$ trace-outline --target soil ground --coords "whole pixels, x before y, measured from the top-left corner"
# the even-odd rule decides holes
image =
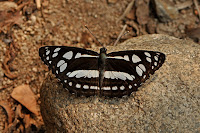
[[[115,41],[125,25],[127,26],[125,31],[129,31],[129,33],[122,37],[119,42],[121,42],[130,38],[146,34],[152,34],[154,33],[171,35],[180,38],[191,38],[198,43],[199,39],[199,26],[198,2],[194,0],[180,0],[174,1],[172,0],[167,2],[163,0],[158,1],[142,0],[68,0],[35,1],[27,1],[23,0],[15,1],[0,1],[0,35],[1,39],[0,44],[0,104],[2,108],[0,108],[0,131],[15,132],[45,132],[41,114],[35,114],[29,109],[27,104],[33,104],[28,102],[24,103],[16,98],[16,95],[12,94],[13,90],[25,84],[29,86],[35,98],[37,104],[35,108],[39,109],[40,99],[40,88],[45,77],[48,73],[48,68],[42,62],[38,54],[38,50],[41,46],[54,45],[71,46],[85,48],[92,48],[102,46],[94,38],[85,27],[85,24],[99,41],[107,46],[109,45],[113,45]],[[169,11],[167,7],[171,7]],[[157,8],[161,6],[161,9]],[[22,95],[17,95],[19,97]]]

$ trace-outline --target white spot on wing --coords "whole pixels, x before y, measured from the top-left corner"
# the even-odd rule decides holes
[[[99,77],[99,71],[97,70],[91,70],[91,73],[92,77],[97,78],[95,77]]]
[[[107,57],[109,59],[121,59],[126,61],[130,61],[129,58],[129,56],[127,55],[123,56],[125,57],[119,56]]]
[[[64,60],[60,60],[57,64],[57,67],[59,67],[66,62]]]
[[[111,90],[111,88],[109,87],[104,87],[101,89],[106,90]]]
[[[143,71],[141,69],[141,67],[140,69],[137,65],[136,67],[136,71],[139,76],[142,76]]]
[[[95,86],[90,86],[90,89],[95,89]]]
[[[117,77],[118,80],[118,78],[122,80],[126,80],[126,78],[124,74],[120,74],[123,72],[114,72],[112,73],[116,76],[114,77]]]
[[[112,79],[112,78],[115,79],[113,78],[124,80],[129,79],[129,80],[133,80],[133,77],[127,73],[123,72],[110,71],[106,71],[105,74],[105,75],[110,75],[112,76],[107,76]],[[108,73],[109,74],[107,74],[107,73]],[[113,77],[114,75],[114,78]]]
[[[96,57],[97,58],[99,56],[91,55],[84,54],[80,56],[83,57]]]
[[[85,89],[89,89],[89,86],[88,85],[84,85],[83,88]]]
[[[50,50],[47,50],[46,53],[47,56],[50,52]]]
[[[98,72],[97,70],[84,70],[85,74],[85,77],[90,78],[99,76],[98,75],[97,76]],[[82,71],[83,71],[83,70],[82,69]]]
[[[94,78],[99,77],[99,71],[97,70],[76,70],[70,73],[68,71],[67,76],[70,77],[74,77],[78,78],[85,77],[92,78],[93,77]]]
[[[61,65],[60,68],[60,72],[63,72],[67,67],[67,63],[65,63]]]
[[[146,60],[151,63],[151,58],[147,57],[146,56]]]
[[[126,54],[124,57],[124,60],[129,61],[130,61],[129,58],[128,54],[127,56]]]
[[[93,73],[91,71],[93,70],[89,70],[87,73],[86,75],[85,73],[85,77],[90,78],[92,77],[91,73]]]
[[[142,61],[141,60],[137,55],[133,54],[132,58],[132,62],[135,63]]]
[[[120,90],[124,90],[126,88],[124,86],[120,86]]]
[[[48,57],[47,55],[46,60],[49,60],[49,56]]]
[[[53,61],[49,61],[49,64],[53,63],[51,62]]]
[[[137,65],[145,72],[146,70],[145,66],[142,64]]]
[[[63,55],[63,58],[70,60],[72,58],[73,54],[73,52],[71,51],[68,52]]]
[[[69,82],[69,86],[72,86],[72,82]]]
[[[81,88],[81,85],[80,84],[76,84],[76,88]]]
[[[70,73],[69,72],[67,73],[68,77],[74,77],[76,75],[78,75],[76,74],[80,72],[78,71],[74,71]]]
[[[56,48],[54,51],[54,53],[59,51],[61,48]]]
[[[154,66],[157,66],[157,62],[154,62]]]
[[[69,76],[71,73],[72,72],[69,72],[65,75]]]
[[[157,62],[158,61],[158,57],[156,56],[154,56],[154,58]]]
[[[125,77],[130,80],[133,80],[133,77],[127,73],[122,72],[120,73],[124,74]]]
[[[144,52],[145,55],[149,57],[151,57],[150,53],[148,52]]]
[[[133,75],[130,76],[134,79],[135,79],[135,76]]]
[[[97,90],[99,88],[96,86],[90,86],[90,89],[94,89]]]
[[[114,86],[113,85],[112,90],[117,90],[117,86]]]
[[[51,56],[54,58],[59,54],[57,53],[55,53]]]
[[[106,78],[111,78],[110,71],[105,71],[104,76]]]
[[[104,76],[106,78],[111,79],[109,78],[114,79],[115,79],[115,76],[112,71],[105,71]]]
[[[77,53],[75,57],[76,58],[74,59],[79,58],[81,57],[81,53]]]
[[[119,59],[125,59],[121,56],[115,56],[112,58]]]
[[[65,83],[67,83],[67,80],[64,80]]]
[[[132,87],[132,85],[129,85],[129,89],[133,88]]]
[[[77,78],[86,77],[87,71],[89,70],[78,70],[74,71],[76,74],[75,73],[76,77]],[[70,75],[71,75],[71,74],[70,73]]]

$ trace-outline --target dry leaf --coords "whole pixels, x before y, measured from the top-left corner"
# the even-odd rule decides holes
[[[0,31],[1,31],[5,28],[11,28],[9,27],[15,24],[19,25],[23,22],[22,17],[22,16],[19,11],[15,12],[9,11],[0,11],[0,17],[1,15],[0,20]]]
[[[38,115],[37,103],[35,97],[34,93],[31,91],[33,90],[31,90],[29,85],[21,85],[15,88],[14,89],[11,95],[12,97],[13,98],[23,105],[24,106],[30,111],[36,115]]]

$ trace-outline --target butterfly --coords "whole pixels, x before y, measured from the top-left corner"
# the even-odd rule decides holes
[[[165,60],[165,54],[160,52],[152,51],[136,50],[132,50],[113,52],[107,54],[106,51],[107,51],[105,47],[100,48],[100,53],[93,51],[75,47],[59,46],[44,46],[39,49],[39,55],[44,63],[47,65],[52,72],[60,81],[63,85],[70,93],[74,93],[78,96],[84,95],[85,96],[91,96],[95,95],[113,97],[121,97],[125,95],[129,95],[133,92],[138,90],[138,87],[149,78],[150,74],[152,74],[161,67]]]

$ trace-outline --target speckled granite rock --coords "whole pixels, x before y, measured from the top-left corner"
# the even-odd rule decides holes
[[[160,69],[156,71],[154,75],[143,84],[136,93],[131,95],[130,97],[116,98],[92,97],[87,98],[83,97],[76,97],[73,95],[69,94],[67,90],[63,89],[61,84],[51,75],[47,77],[41,89],[41,111],[46,126],[47,132],[199,132],[200,130],[200,75],[200,45],[194,43],[190,41],[182,40],[165,35],[146,35],[137,38],[133,38],[115,47],[108,47],[108,52],[123,50],[138,49],[159,51],[166,54],[166,61]]]

